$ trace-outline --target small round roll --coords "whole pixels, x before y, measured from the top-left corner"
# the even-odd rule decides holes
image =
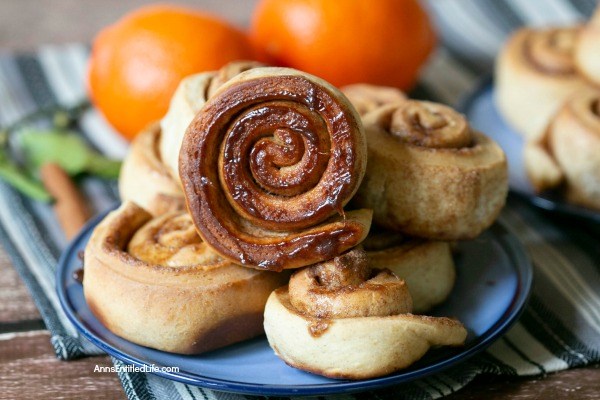
[[[580,73],[587,79],[595,85],[600,86],[600,5],[590,20],[587,25],[583,28],[576,46],[575,57],[575,63]]]
[[[502,149],[492,140],[479,132],[473,132],[465,118],[450,108],[436,103],[408,100],[398,105],[384,106],[366,115],[363,120],[367,137],[368,161],[365,177],[353,201],[355,206],[374,209],[373,220],[377,225],[412,236],[440,240],[453,240],[473,238],[493,223],[504,204],[508,190],[508,176],[506,159]]]
[[[134,203],[125,202],[120,208],[112,212],[96,227],[85,250],[83,287],[86,300],[92,312],[104,326],[117,335],[134,343],[165,351],[184,354],[195,354],[211,350],[254,337],[263,332],[263,310],[269,294],[288,280],[286,275],[243,268],[224,260],[215,253],[200,239],[188,214],[180,212],[169,213],[155,218]]]
[[[382,269],[387,268],[406,282],[413,301],[413,312],[419,314],[426,312],[435,306],[444,302],[451,292],[456,278],[456,270],[449,242],[407,238],[398,233],[372,228],[362,245],[365,250],[372,268]]]
[[[467,334],[463,324],[453,319],[413,315],[411,298],[405,283],[388,270],[370,269],[365,251],[354,249],[332,260],[297,271],[292,275],[289,286],[278,289],[271,294],[265,308],[265,331],[270,345],[276,354],[289,365],[303,370],[333,378],[364,379],[386,375],[409,366],[420,358],[433,346],[458,346],[463,344]]]
[[[167,212],[185,209],[185,201],[180,184],[169,174],[161,158],[158,147],[161,135],[160,125],[157,123],[152,125],[135,137],[131,145],[130,150],[123,163],[119,178],[119,190],[122,201],[130,201],[134,202],[156,216]]]
[[[398,88],[360,83],[361,84],[352,84],[340,88],[341,92],[345,95],[355,108],[360,116],[364,116],[369,112],[384,105],[399,103],[407,99],[406,94]]]
[[[573,96],[561,109],[551,124],[548,136],[549,146],[554,158],[564,173],[566,182],[566,194],[569,202],[600,210],[600,91],[588,90]]]
[[[574,49],[581,27],[543,29],[523,28],[514,33],[503,47],[497,59],[495,75],[495,102],[503,116],[510,125],[529,140],[538,141],[547,128],[552,117],[566,99],[587,85],[577,72],[574,60]]]

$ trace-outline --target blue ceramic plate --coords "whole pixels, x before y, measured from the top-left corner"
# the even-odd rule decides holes
[[[600,213],[589,209],[567,203],[559,193],[551,191],[536,195],[528,180],[523,161],[524,140],[522,136],[510,128],[499,113],[494,102],[494,88],[492,79],[488,77],[482,80],[471,93],[465,96],[458,109],[466,115],[474,129],[481,131],[495,140],[502,148],[507,156],[509,168],[509,183],[511,190],[526,198],[534,205],[543,209],[598,222],[600,222]]]
[[[464,360],[483,350],[502,335],[515,321],[522,311],[531,288],[532,270],[521,244],[500,225],[496,224],[476,240],[460,243],[456,257],[457,279],[455,288],[447,301],[432,312],[433,316],[455,316],[464,323],[469,332],[465,347],[434,349],[409,369],[381,378],[358,381],[334,380],[304,372],[288,366],[273,354],[264,336],[256,339],[198,356],[184,356],[155,350],[134,344],[111,333],[93,316],[84,299],[82,287],[73,277],[73,272],[82,266],[77,253],[84,249],[94,228],[104,215],[101,215],[87,225],[62,256],[57,270],[57,290],[64,310],[79,331],[93,343],[111,355],[129,364],[179,367],[179,373],[157,373],[164,377],[185,383],[217,390],[248,394],[273,395],[318,395],[362,391],[405,382],[439,372]]]

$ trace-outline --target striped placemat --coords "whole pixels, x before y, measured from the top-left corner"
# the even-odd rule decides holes
[[[516,325],[487,351],[445,372],[412,383],[367,393],[335,397],[363,398],[369,397],[425,399],[437,398],[458,390],[480,373],[511,375],[536,375],[600,362],[600,252],[597,248],[598,227],[576,224],[538,211],[518,198],[510,198],[501,218],[527,248],[535,269],[534,289],[529,305]],[[525,22],[537,24],[547,21],[567,23],[592,12],[595,1],[570,2],[559,0],[545,0],[544,19],[540,19],[539,8],[532,8],[530,0],[480,0],[430,1],[434,18],[443,32],[444,44],[423,72],[421,81],[413,93],[414,97],[431,99],[454,105],[461,94],[470,88],[481,72],[488,69],[492,58],[508,31]],[[48,327],[57,357],[66,360],[97,354],[101,352],[79,335],[68,321],[60,308],[55,289],[55,268],[59,256],[66,243],[51,209],[46,205],[25,198],[0,181],[0,241],[11,257],[14,266],[26,284]],[[0,54],[0,128],[32,112],[57,105],[70,106],[85,100],[84,72],[89,48],[80,44],[59,46],[47,46],[32,54]],[[121,372],[119,377],[129,398],[218,399],[234,399],[249,397],[210,391],[166,380],[150,374]],[[89,110],[80,121],[79,132],[95,149],[114,157],[121,157],[127,152],[127,144],[104,121],[95,110]],[[95,211],[103,211],[119,199],[115,183],[87,177],[81,184]]]

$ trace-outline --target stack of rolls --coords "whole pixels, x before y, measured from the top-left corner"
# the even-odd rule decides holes
[[[600,7],[589,22],[581,26],[553,28],[525,28],[518,31],[508,40],[498,57],[496,68],[496,103],[502,115],[515,130],[523,135],[525,142],[523,154],[526,171],[533,188],[537,193],[552,189],[559,189],[567,201],[600,211],[600,115],[598,104],[600,94]]]
[[[383,101],[361,116],[367,138],[368,162],[365,177],[352,201],[355,206],[373,209],[373,226],[363,245],[372,266],[376,268],[388,268],[405,281],[413,298],[415,312],[424,313],[444,301],[453,289],[456,274],[451,248],[452,241],[475,238],[493,223],[504,205],[508,189],[508,177],[506,157],[498,145],[482,133],[473,131],[464,116],[443,104],[386,96],[387,101]],[[372,87],[366,97],[375,98],[374,91],[389,93],[390,88]],[[352,103],[361,104],[362,100],[359,96],[351,96]]]
[[[85,251],[84,293],[94,315],[112,332],[135,343],[175,353],[197,354],[250,338],[264,332],[275,353],[293,367],[334,378],[363,379],[385,375],[411,365],[434,346],[462,346],[467,336],[466,328],[455,319],[422,315],[446,299],[453,287],[456,273],[450,241],[473,238],[492,223],[504,203],[507,190],[506,162],[502,151],[484,135],[472,131],[463,117],[443,105],[410,100],[397,89],[358,84],[339,90],[320,78],[292,69],[267,67],[251,62],[237,62],[217,71],[190,76],[180,83],[165,118],[135,138],[119,179],[124,204],[98,224]]]

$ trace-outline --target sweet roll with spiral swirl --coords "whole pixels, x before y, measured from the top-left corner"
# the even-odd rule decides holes
[[[180,156],[179,169],[189,211],[203,240],[224,257],[238,264],[260,269],[279,270],[300,267],[331,259],[361,242],[368,232],[371,216],[370,209],[344,212],[343,208],[357,190],[366,168],[366,145],[363,127],[355,110],[344,96],[335,88],[319,78],[287,68],[257,68],[239,74],[221,87],[206,104],[190,125],[184,138]]]
[[[289,286],[278,289],[271,294],[265,308],[265,331],[270,345],[278,356],[291,366],[328,377],[350,379],[365,379],[385,375],[409,366],[423,356],[431,347],[444,345],[457,346],[463,344],[466,337],[466,330],[459,321],[443,317],[437,318],[412,314],[412,300],[405,282],[386,269],[374,269],[369,266],[367,255],[358,247],[331,260],[296,271],[290,279]]]

